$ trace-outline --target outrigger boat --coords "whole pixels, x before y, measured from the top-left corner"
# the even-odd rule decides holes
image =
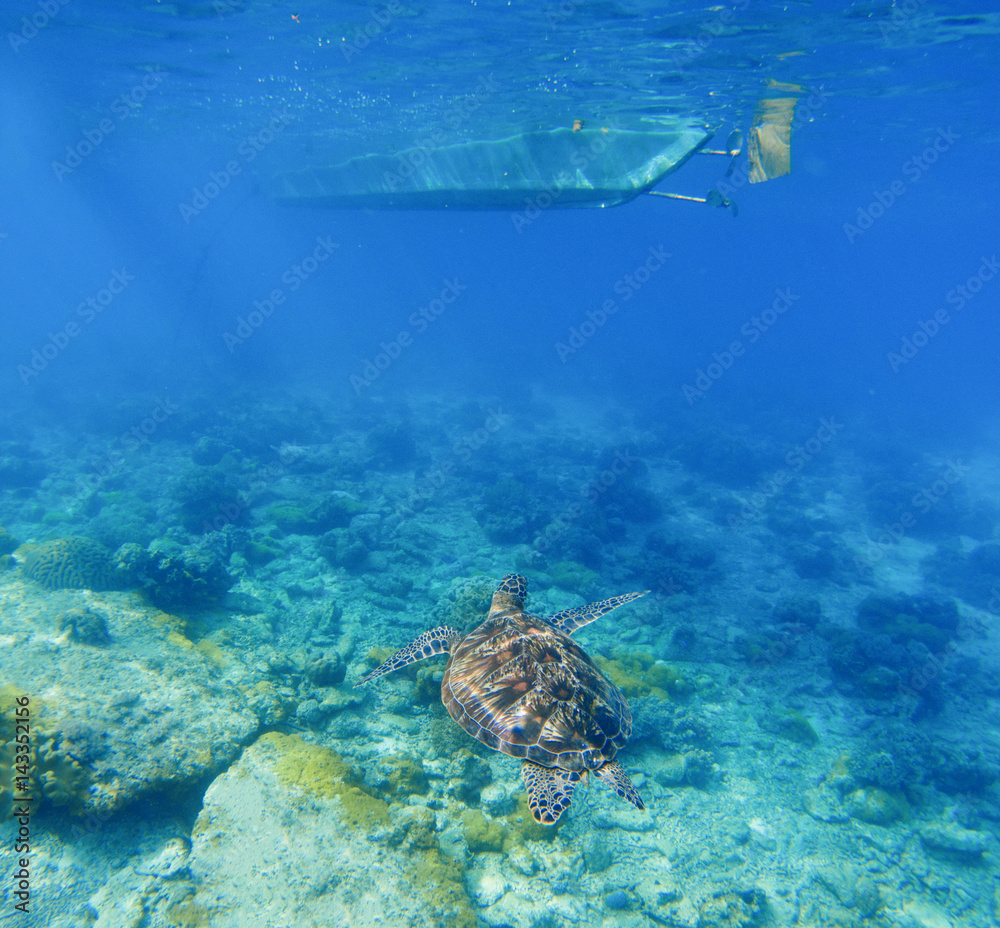
[[[579,120],[574,126],[524,132],[495,139],[436,145],[431,139],[393,154],[371,152],[334,165],[316,165],[279,173],[268,188],[273,199],[284,204],[349,209],[442,210],[522,210],[526,208],[602,208],[626,204],[644,193],[728,207],[735,215],[735,205],[715,188],[702,198],[653,190],[699,151],[734,158],[740,153],[740,134],[734,131],[723,151],[705,149],[714,134],[695,120],[678,119],[649,128],[585,127]],[[757,158],[760,175],[761,132],[751,137],[750,160]],[[763,171],[768,176],[750,177],[753,183],[788,171],[771,163]]]

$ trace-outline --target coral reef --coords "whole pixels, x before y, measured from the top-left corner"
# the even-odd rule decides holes
[[[226,927],[242,924],[247,905],[270,906],[273,890],[265,881],[247,880],[245,873],[258,873],[281,847],[283,872],[289,876],[288,893],[296,905],[308,905],[313,918],[328,924],[360,924],[375,904],[382,916],[397,924],[433,924],[475,928],[477,919],[464,884],[461,861],[442,853],[434,811],[421,806],[386,802],[362,782],[356,770],[339,754],[296,737],[269,732],[248,749],[235,766],[211,785],[192,835],[191,868],[200,889],[192,902],[208,911],[211,924]],[[295,843],[281,840],[290,822],[297,822]]]
[[[507,831],[502,822],[487,819],[481,811],[473,809],[462,813],[462,823],[463,837],[470,853],[497,852],[503,851],[507,835]]]
[[[623,522],[643,524],[654,522],[662,516],[663,508],[659,500],[649,488],[649,466],[633,453],[634,449],[608,448],[601,453],[595,466],[598,476],[588,485],[589,496],[605,519],[617,519]]]
[[[360,502],[345,495],[336,495],[326,497],[307,506],[284,502],[272,505],[267,512],[267,517],[282,531],[300,534],[321,535],[334,529],[347,527],[353,517],[365,511],[366,507]]]
[[[772,615],[775,622],[780,624],[803,625],[812,628],[819,624],[823,617],[821,604],[818,599],[806,595],[799,594],[780,598],[775,602]]]
[[[773,480],[796,422],[762,414],[723,434],[659,405],[645,414],[564,417],[574,400],[549,408],[524,392],[510,401],[515,437],[481,428],[491,401],[444,400],[414,391],[404,408],[364,396],[344,411],[297,396],[185,404],[166,430],[121,456],[119,436],[146,407],[132,401],[101,426],[107,439],[25,427],[26,440],[0,452],[42,463],[46,480],[1,487],[0,569],[1,676],[32,692],[35,762],[42,809],[33,877],[54,924],[76,924],[83,909],[95,923],[241,927],[252,913],[279,924],[305,913],[318,924],[398,924],[528,928],[634,922],[725,927],[800,924],[985,927],[997,921],[988,877],[996,865],[1000,753],[988,734],[997,688],[990,616],[1000,585],[1000,543],[977,493],[995,492],[988,452],[931,504],[927,525],[878,546],[884,557],[850,565],[846,545],[877,531],[870,517],[913,502],[878,483],[921,488],[935,469],[909,469],[914,447],[896,449],[891,467],[866,462],[849,434],[780,487]],[[483,620],[499,576],[520,568],[549,589],[527,608],[542,615],[612,592],[653,587],[661,594],[577,636],[630,700],[634,732],[620,758],[646,801],[648,814],[633,813],[606,789],[580,789],[557,828],[534,824],[517,765],[470,740],[440,705],[443,658],[410,666],[378,692],[354,689],[374,643],[373,666],[419,630],[443,623],[467,630]],[[418,481],[422,461],[456,465],[434,497],[433,518],[391,508]],[[0,691],[0,793],[9,782],[11,720]],[[69,535],[33,567],[18,540]],[[79,549],[96,544],[98,568],[81,568]],[[146,595],[103,595],[99,590],[132,586]],[[478,430],[490,433],[481,448],[460,440]],[[259,874],[281,873],[280,893]]]
[[[479,624],[485,617],[489,610],[493,594],[497,585],[497,580],[489,576],[482,575],[470,577],[460,577],[453,579],[445,599],[448,604],[442,611],[442,624],[449,624],[463,630]]]
[[[45,478],[49,471],[47,466],[27,444],[18,442],[2,442],[0,446],[0,489],[15,489],[35,487]]]
[[[260,743],[274,749],[275,759],[274,769],[281,783],[297,787],[310,793],[327,799],[337,797],[340,801],[344,817],[353,827],[371,829],[376,826],[389,824],[388,806],[385,800],[365,785],[360,775],[335,751],[304,741],[299,735],[284,735],[274,732],[261,736]]]
[[[979,608],[991,609],[990,603],[1000,602],[1000,544],[993,542],[979,545],[966,553],[957,542],[947,542],[938,546],[937,550],[923,562],[923,569],[929,579],[959,596],[967,602]]]
[[[31,750],[29,756],[29,787],[23,791],[30,795],[36,795],[46,804],[64,808],[73,813],[81,812],[90,790],[91,779],[74,755],[73,744],[66,740],[64,733],[48,724],[43,703],[35,698],[31,703]],[[12,800],[15,781],[15,700],[27,694],[16,687],[2,686],[0,690],[0,801],[8,806]]]
[[[936,710],[942,705],[945,675],[940,671],[940,656],[945,653],[959,628],[960,616],[954,601],[924,596],[897,595],[887,596],[872,594],[858,606],[858,629],[827,625],[820,625],[816,631],[829,643],[827,657],[836,678],[853,694],[879,699],[886,699],[898,694],[915,696],[924,711]],[[918,681],[918,687],[910,686],[913,681]]]
[[[763,712],[757,716],[758,725],[762,731],[772,733],[793,742],[807,746],[811,746],[819,743],[819,738],[809,719],[798,710],[783,707]]]
[[[164,539],[153,543],[133,567],[138,576],[143,591],[152,603],[164,611],[188,613],[210,608],[219,602],[232,585],[233,581],[219,555],[205,544],[185,547]]]
[[[215,436],[202,436],[195,444],[191,453],[191,459],[195,464],[203,466],[213,466],[219,463],[227,452],[231,450],[230,445]]]
[[[667,702],[688,696],[694,689],[693,684],[674,666],[656,658],[648,651],[616,649],[610,659],[595,654],[594,660],[600,668],[628,698],[652,696]]]
[[[579,563],[571,561],[558,561],[547,570],[553,585],[567,591],[573,591],[585,596],[586,591],[596,586],[601,580],[600,575]]]
[[[144,547],[150,543],[155,536],[156,513],[154,507],[135,493],[120,491],[112,491],[107,493],[97,495],[95,499],[99,500],[100,510],[89,522],[87,528],[88,533],[101,543],[114,550],[127,543],[133,543]]]
[[[752,441],[728,431],[724,432],[717,429],[707,429],[684,440],[674,448],[673,455],[693,471],[703,475],[725,486],[741,488],[753,485],[766,471],[776,469],[781,463],[781,458],[776,452],[759,441]]]
[[[641,557],[636,568],[636,576],[651,584],[652,579],[669,579],[672,588],[689,593],[699,593],[710,587],[716,578],[716,552],[709,543],[698,539],[672,534],[656,529],[646,536]]]
[[[865,501],[872,524],[879,526],[899,524],[901,519],[906,518],[906,531],[914,537],[936,539],[965,535],[981,540],[989,539],[997,522],[998,512],[996,505],[984,500],[973,500],[961,479],[961,474],[951,465],[941,468],[921,463],[892,469],[874,468],[866,477]]]
[[[19,542],[0,524],[0,555],[6,555],[10,554],[18,548]]]
[[[477,520],[490,540],[496,543],[529,542],[533,534],[544,522],[537,498],[532,494],[524,483],[514,478],[504,477],[485,490],[482,497],[482,506],[476,514]]]
[[[633,715],[633,734],[631,743],[649,743],[669,753],[685,753],[708,742],[708,729],[703,720],[689,708],[665,702],[655,696],[636,697],[629,700]]]
[[[178,505],[181,524],[190,533],[203,533],[227,524],[238,524],[243,520],[247,507],[246,501],[229,481],[226,472],[220,468],[200,467],[191,467],[173,483],[174,497]]]
[[[888,636],[894,644],[906,644],[912,641],[920,642],[933,653],[942,652],[959,627],[959,613],[954,601],[937,599],[925,596],[888,596],[870,595],[858,606],[858,624],[862,629]]]
[[[702,904],[699,910],[701,928],[749,928],[762,923],[766,916],[767,902],[765,893],[757,888],[750,890],[728,890],[718,891]]]
[[[933,851],[940,852],[957,859],[964,863],[978,861],[991,845],[991,836],[987,833],[963,828],[954,822],[933,822],[920,827],[919,832],[922,843]]]
[[[908,813],[908,806],[901,793],[893,793],[877,787],[862,787],[848,794],[845,801],[845,809],[852,818],[874,825],[886,826],[906,817]]]
[[[412,425],[409,421],[395,420],[389,420],[376,424],[367,435],[367,445],[378,463],[387,464],[394,467],[400,467],[414,461],[417,455],[417,448]]]
[[[99,591],[116,588],[119,579],[112,563],[111,552],[102,545],[88,538],[67,537],[39,543],[23,545],[16,553],[25,576],[47,589],[90,589]]]
[[[58,614],[57,625],[60,631],[67,632],[74,641],[94,646],[99,646],[107,643],[110,639],[106,617],[100,612],[88,607],[77,610],[71,610]]]

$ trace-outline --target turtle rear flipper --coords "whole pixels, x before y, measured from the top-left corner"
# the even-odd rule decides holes
[[[522,765],[522,774],[528,794],[528,806],[535,821],[543,825],[554,825],[565,810],[569,807],[572,794],[581,777],[578,773],[557,768],[551,768],[525,761]]]
[[[462,636],[457,630],[449,626],[440,626],[423,633],[382,663],[356,683],[355,687],[361,686],[371,681],[401,668],[411,663],[436,655],[449,652],[453,642]]]
[[[636,789],[625,771],[617,761],[610,761],[593,771],[598,780],[611,789],[621,798],[625,799],[639,810],[644,810],[645,807]]]

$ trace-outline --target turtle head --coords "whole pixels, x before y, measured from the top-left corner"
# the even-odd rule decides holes
[[[505,612],[518,612],[523,611],[527,594],[526,580],[523,576],[515,574],[508,574],[502,579],[493,596],[490,609],[490,615]]]

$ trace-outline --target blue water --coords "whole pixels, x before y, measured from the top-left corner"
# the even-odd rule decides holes
[[[124,544],[212,550],[229,579],[208,599],[133,594],[193,622],[185,635],[240,650],[225,626],[225,588],[285,597],[293,616],[270,622],[275,653],[316,646],[314,612],[349,605],[348,687],[373,645],[395,649],[418,633],[453,578],[524,571],[545,612],[649,586],[658,610],[635,620],[633,642],[658,659],[726,666],[764,700],[776,641],[789,673],[823,677],[796,692],[845,701],[837,713],[953,729],[962,702],[979,731],[964,744],[994,770],[998,739],[981,682],[995,666],[1000,485],[995,478],[1000,294],[997,96],[1000,20],[990,4],[933,2],[661,4],[630,2],[541,4],[156,2],[20,1],[4,5],[0,54],[0,377],[0,522],[20,545],[82,535],[115,550]],[[412,148],[437,131],[448,145],[574,125],[646,128],[690,117],[715,132],[716,149],[734,128],[746,134],[761,99],[796,97],[789,175],[745,184],[746,156],[697,154],[657,189],[698,198],[721,188],[739,212],[647,195],[614,209],[474,210],[345,210],[279,205],[267,195],[276,173]],[[788,658],[788,629],[742,647],[740,637],[781,625],[771,607],[784,596],[816,597],[833,627],[863,627],[867,596],[932,596],[955,603],[979,636],[931,691],[907,689],[922,648],[937,654],[957,641],[882,627],[880,643],[912,654],[868,663],[894,674],[889,702],[822,657],[837,643],[809,626]],[[911,830],[959,796],[977,811],[958,819],[972,831],[996,831],[995,773],[948,794],[943,775],[912,771]],[[352,496],[381,526],[378,541],[357,527],[282,528],[276,504],[310,505],[332,494]],[[306,712],[292,728],[365,766],[376,742],[310,723]],[[187,836],[205,787],[230,761],[205,768],[185,788]],[[885,924],[925,923],[883,889]],[[567,561],[588,572],[585,590],[558,586]],[[38,863],[39,914],[60,882]],[[617,895],[596,925],[650,912],[648,899],[619,916]],[[69,838],[73,808],[35,826]],[[266,542],[282,554],[254,567],[249,542]],[[30,691],[30,659],[0,680]],[[672,630],[680,613],[691,628],[706,621],[698,645]],[[217,493],[185,498],[187,484],[215,478]],[[831,758],[851,746],[832,731],[822,737]],[[594,630],[586,644],[611,659],[613,647]],[[830,764],[815,766],[793,791],[821,781]],[[775,923],[806,924],[773,900]],[[356,719],[375,726],[381,703],[367,703]],[[938,894],[933,902],[955,919],[963,906]],[[0,581],[23,584],[16,554]],[[969,923],[997,916],[983,897]],[[11,625],[4,649],[32,638]],[[102,886],[114,865],[80,878]],[[994,856],[973,863],[995,881]],[[608,890],[633,892],[625,877]]]

